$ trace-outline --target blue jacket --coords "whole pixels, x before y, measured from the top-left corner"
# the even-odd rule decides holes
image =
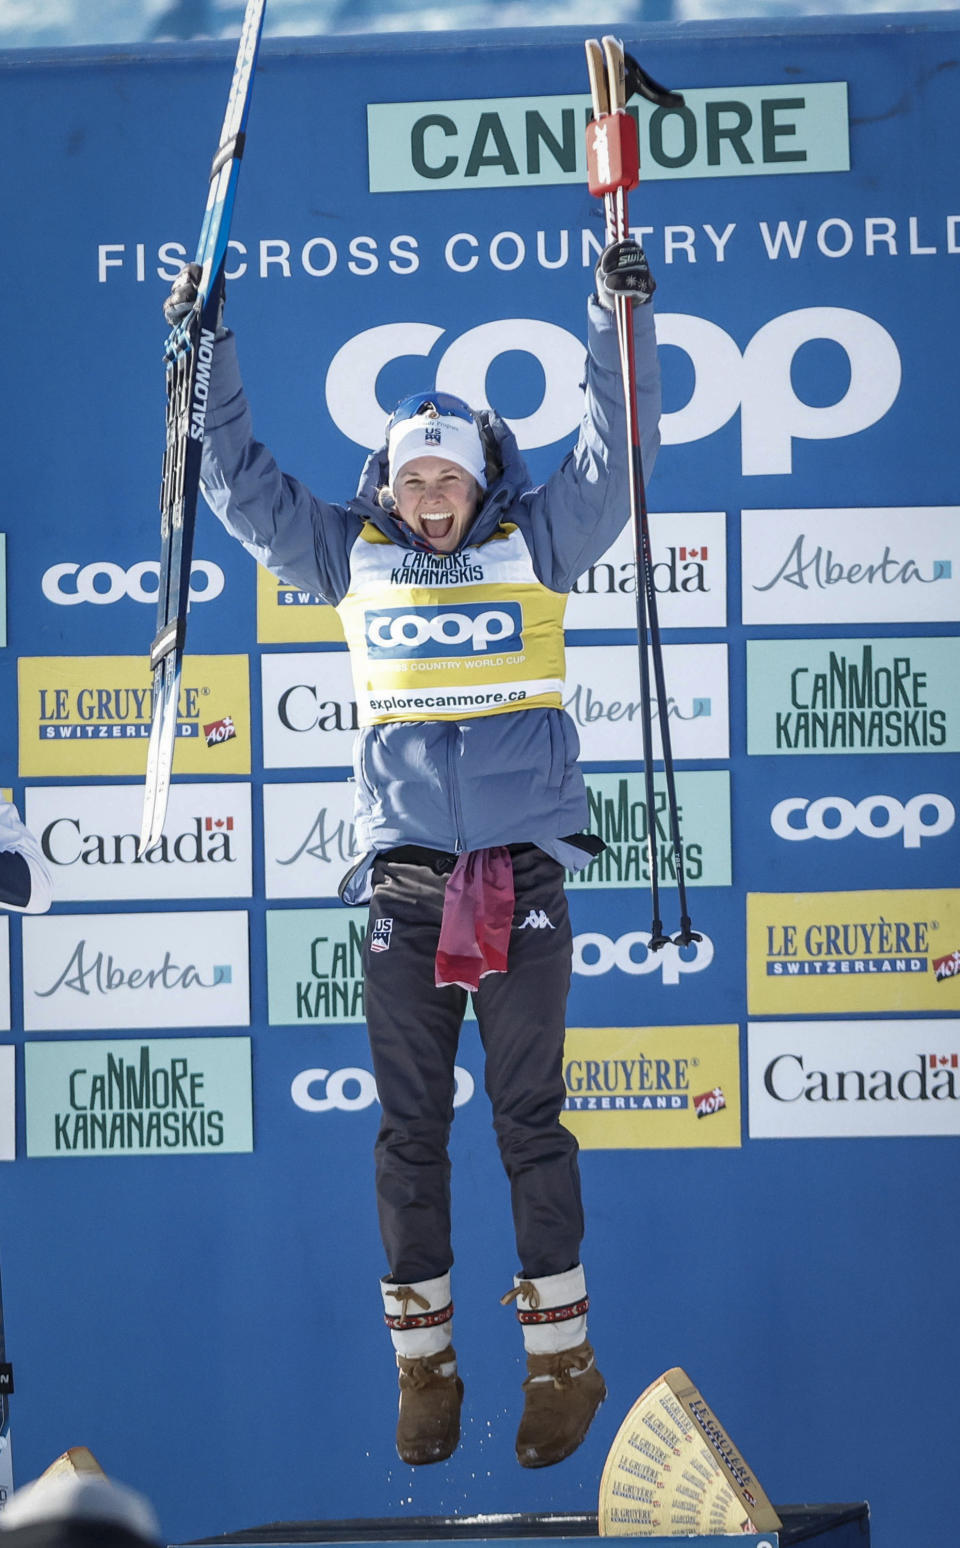
[[[344,902],[357,903],[369,896],[369,868],[376,853],[405,843],[458,852],[514,843],[533,843],[568,867],[578,868],[591,856],[569,841],[587,825],[586,787],[577,764],[580,743],[573,722],[563,709],[534,708],[455,721],[400,721],[366,727],[358,733],[354,754],[356,831],[364,855],[341,889]],[[402,549],[412,547],[412,535],[377,504],[377,490],[387,483],[385,448],[369,456],[355,497],[345,504],[327,503],[281,471],[268,451],[254,440],[231,333],[217,340],[203,452],[202,485],[205,498],[219,519],[259,562],[285,582],[337,604],[350,588],[350,551],[368,520]],[[579,576],[607,550],[629,517],[626,430],[616,331],[613,316],[592,300],[588,304],[588,338],[583,417],[576,446],[544,485],[534,488],[512,432],[494,412],[485,416],[502,455],[503,475],[491,484],[462,547],[482,546],[505,520],[517,525],[526,541],[538,580],[551,590],[566,594]],[[652,306],[634,307],[638,393],[644,471],[650,473],[659,443],[660,386]]]

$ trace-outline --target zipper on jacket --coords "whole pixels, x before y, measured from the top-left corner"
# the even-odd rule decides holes
[[[456,839],[454,853],[463,853],[465,848],[462,829],[462,810],[458,782],[455,770],[454,750],[458,729],[455,724],[451,724],[448,729],[447,752],[448,784],[451,808],[454,821]]]

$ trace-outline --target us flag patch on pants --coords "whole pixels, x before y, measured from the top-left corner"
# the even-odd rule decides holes
[[[389,950],[394,919],[390,918],[382,918],[373,925],[369,940],[370,951],[383,952]]]

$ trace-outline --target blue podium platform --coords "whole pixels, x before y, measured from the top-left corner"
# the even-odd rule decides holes
[[[376,1543],[381,1548],[410,1548],[410,1544],[450,1542],[465,1546],[496,1542],[499,1548],[529,1548],[532,1539],[542,1548],[560,1548],[576,1539],[597,1538],[597,1513],[560,1514],[551,1513],[442,1517],[377,1518],[303,1522],[281,1522],[202,1539],[175,1548],[308,1548],[312,1544]],[[745,1548],[870,1548],[869,1509],[866,1503],[776,1505],[783,1524],[781,1529],[758,1534],[684,1537],[646,1536],[635,1540],[650,1548],[677,1548],[677,1544],[696,1543],[699,1548],[728,1548],[734,1540]]]

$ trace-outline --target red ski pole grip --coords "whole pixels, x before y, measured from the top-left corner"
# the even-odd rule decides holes
[[[632,115],[624,110],[598,116],[588,123],[586,133],[587,169],[588,188],[591,194],[600,197],[620,189],[631,189],[639,183],[639,154],[637,128]]]

